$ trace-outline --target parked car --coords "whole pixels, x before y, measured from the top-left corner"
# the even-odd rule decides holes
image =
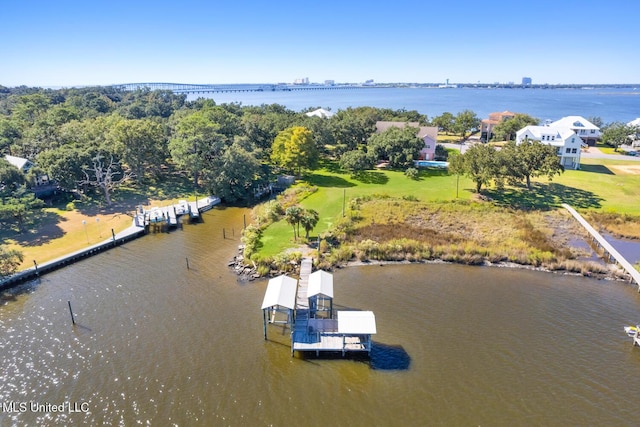
[[[630,151],[626,151],[627,155],[633,156],[637,156],[640,155],[640,153],[638,151],[634,151],[632,150]]]

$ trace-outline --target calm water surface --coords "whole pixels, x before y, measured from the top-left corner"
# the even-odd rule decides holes
[[[450,89],[404,88],[376,88],[323,90],[281,91],[216,93],[210,94],[189,94],[190,101],[199,97],[211,97],[218,103],[240,102],[244,105],[256,105],[276,103],[297,111],[313,107],[329,108],[334,111],[350,107],[369,106],[383,108],[415,110],[432,118],[446,112],[456,113],[468,109],[472,110],[481,118],[486,118],[492,112],[508,110],[519,113],[525,113],[542,120],[557,120],[565,116],[578,115],[585,117],[599,117],[606,123],[615,121],[628,122],[640,116],[640,87],[623,89],[601,88],[591,90],[577,89],[489,89],[464,88]]]
[[[0,402],[85,403],[89,413],[0,413],[0,425],[255,425],[409,425],[637,425],[637,398],[640,393],[640,348],[633,349],[621,326],[640,322],[640,295],[628,284],[527,271],[434,264],[354,267],[335,271],[335,303],[340,307],[374,310],[378,327],[372,360],[291,357],[287,331],[270,326],[268,342],[263,339],[261,304],[267,281],[240,283],[225,265],[236,249],[244,209],[218,209],[203,215],[205,223],[184,227],[184,231],[151,235],[46,276],[35,287],[0,308]],[[79,326],[71,327],[66,301],[71,300]],[[222,239],[222,226],[231,238]]]

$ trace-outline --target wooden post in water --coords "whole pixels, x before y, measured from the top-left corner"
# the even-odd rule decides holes
[[[75,327],[76,323],[74,317],[74,316],[71,306],[70,301],[68,301],[68,305],[72,321],[72,323]]]
[[[188,270],[190,269],[189,262],[188,258],[186,258],[186,265]]]
[[[264,339],[267,340],[267,322],[266,318],[267,314],[266,313],[266,309],[263,309],[263,323],[264,335]]]
[[[223,230],[223,239],[226,239],[225,229],[223,228],[222,232]]]
[[[243,229],[246,229],[246,214],[243,214]]]

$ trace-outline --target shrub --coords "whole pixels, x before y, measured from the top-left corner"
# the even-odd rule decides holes
[[[417,169],[412,167],[405,169],[405,176],[413,180],[417,180],[419,177],[419,173]]]

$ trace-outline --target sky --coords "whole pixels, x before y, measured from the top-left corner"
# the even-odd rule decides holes
[[[123,0],[3,0],[0,4],[0,86],[64,87],[149,82],[198,83],[291,83],[296,79],[307,78],[312,82],[360,83],[372,79],[378,83],[471,83],[520,82],[524,76],[531,77],[534,84],[593,84],[640,83],[640,27],[637,23],[637,0],[580,1],[574,0],[539,0],[528,2],[485,0],[412,1],[346,0],[210,1]]]

